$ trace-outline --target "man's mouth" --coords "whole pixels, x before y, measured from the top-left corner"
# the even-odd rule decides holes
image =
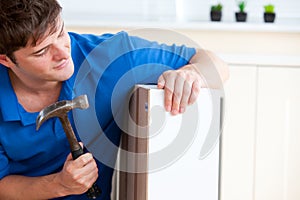
[[[65,68],[67,65],[68,67],[69,61],[70,63],[70,58],[69,58],[65,60],[58,65],[54,67],[55,70],[59,70]]]

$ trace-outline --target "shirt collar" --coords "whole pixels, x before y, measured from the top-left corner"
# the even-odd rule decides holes
[[[8,74],[8,69],[4,66],[0,64],[0,110],[4,121],[13,121],[20,120],[20,117],[18,109],[18,103],[17,98],[12,88]]]

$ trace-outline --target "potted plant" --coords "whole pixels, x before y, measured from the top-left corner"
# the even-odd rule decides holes
[[[275,19],[276,15],[274,11],[274,5],[270,4],[266,5],[264,7],[264,21],[268,23],[273,23]]]
[[[216,4],[218,5],[212,5],[211,8],[210,15],[211,21],[221,21],[222,15],[222,9],[223,7],[221,3]]]
[[[238,2],[239,12],[237,12],[235,13],[235,17],[237,22],[245,22],[247,18],[247,13],[245,12],[246,2],[244,1],[240,1]]]

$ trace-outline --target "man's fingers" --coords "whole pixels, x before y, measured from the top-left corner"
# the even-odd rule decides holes
[[[180,75],[179,74],[176,78],[175,82],[173,95],[172,102],[172,106],[171,113],[174,115],[178,114],[180,110],[180,106],[183,94],[184,84],[185,82],[184,77],[183,77]]]
[[[199,95],[200,91],[200,85],[199,81],[195,81],[194,83],[193,81],[191,93],[189,99],[188,103],[189,105],[194,103],[197,99]]]
[[[165,108],[167,112],[170,112],[172,108],[173,95],[174,91],[175,80],[176,76],[173,75],[172,71],[167,71],[162,75],[164,82],[164,100]]]
[[[157,86],[159,89],[163,89],[165,85],[165,79],[163,75],[163,73],[158,79],[157,84]]]
[[[87,182],[91,182],[92,180],[92,182],[96,181],[96,180],[98,176],[98,169],[96,163],[97,162],[89,162],[83,167],[79,169],[78,170],[78,174],[80,174],[81,178],[87,181]]]
[[[185,112],[187,105],[192,104],[197,100],[200,89],[200,76],[194,72],[189,70],[185,71],[181,70],[170,70],[165,72],[159,77],[158,82],[158,88],[164,89],[164,102],[166,111],[174,115]]]
[[[192,83],[190,83],[186,81],[184,84],[182,96],[180,104],[179,113],[181,113],[185,112],[186,108],[189,103],[190,96],[192,92],[191,93],[192,87]]]
[[[66,161],[68,161],[73,160],[72,155],[73,154],[69,153],[66,159]]]
[[[75,160],[74,159],[74,163],[75,167],[79,168],[84,166],[88,164],[88,163],[93,161],[94,160],[92,154],[90,153],[86,153],[82,155]]]

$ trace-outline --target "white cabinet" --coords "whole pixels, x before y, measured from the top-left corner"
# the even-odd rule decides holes
[[[230,79],[225,85],[225,105],[224,128],[222,133],[221,168],[221,200],[253,200],[253,178],[254,172],[253,168],[254,158],[255,129],[256,87],[257,66],[237,65],[230,65]]]
[[[221,109],[223,93],[217,90],[202,89],[196,104],[188,107],[185,113],[176,116],[172,116],[164,110],[163,103],[163,90],[153,89],[157,86],[138,86],[130,102],[130,116],[128,130],[129,134],[123,135],[122,147],[128,151],[124,154],[120,154],[120,165],[126,166],[125,168],[129,173],[120,173],[119,178],[118,199],[123,200],[161,200],[170,199],[174,200],[191,199],[219,200],[219,141]]]
[[[300,111],[300,68],[279,67],[247,65],[230,65],[231,76],[229,81],[225,85],[225,110],[224,131],[222,136],[221,187],[221,200],[296,200],[300,199],[300,193],[299,189],[300,181],[300,125],[299,121]]]
[[[118,188],[119,200],[143,200],[176,199],[175,196],[183,198],[179,192],[185,192],[187,199],[198,199],[203,183],[197,178],[201,173],[192,174],[196,167],[208,173],[205,162],[213,167],[207,180],[212,180],[210,188],[216,192],[206,194],[217,195],[206,200],[214,200],[219,196],[219,200],[300,200],[300,194],[299,186],[300,182],[300,97],[300,68],[250,65],[230,65],[230,79],[225,85],[225,93],[223,131],[221,136],[220,153],[216,150],[201,163],[204,165],[186,166],[200,150],[202,138],[198,138],[183,156],[174,161],[174,165],[170,165],[160,171],[150,173],[128,174],[119,179],[124,187]],[[132,151],[143,152],[154,152],[167,145],[158,141],[172,142],[175,137],[170,134],[162,140],[157,137],[156,144],[150,142],[146,149],[144,140],[127,142],[127,148]],[[151,119],[157,122],[165,120],[164,115],[159,115]],[[216,173],[218,157],[220,160],[220,173]],[[216,185],[216,176],[219,176],[219,189]],[[173,127],[163,127],[169,130],[178,126],[175,122]],[[147,117],[139,122],[146,125]],[[137,167],[139,162],[133,162]],[[185,170],[180,170],[181,166]],[[145,101],[150,100],[146,97]]]
[[[300,184],[300,108],[300,68],[277,67],[260,67],[258,74],[258,95],[257,118],[256,153],[255,154],[256,159],[255,166],[255,200],[263,200],[267,199],[278,200],[296,200],[300,199],[300,192],[299,188]]]

